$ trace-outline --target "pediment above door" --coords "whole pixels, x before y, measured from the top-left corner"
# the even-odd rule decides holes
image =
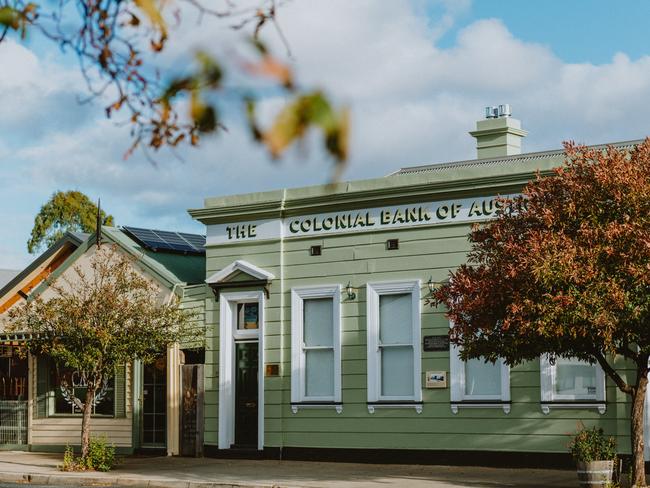
[[[232,263],[221,270],[215,273],[205,281],[210,286],[217,297],[220,290],[226,288],[232,288],[253,287],[258,286],[263,287],[268,296],[267,286],[275,277],[273,274],[244,260],[237,260]]]

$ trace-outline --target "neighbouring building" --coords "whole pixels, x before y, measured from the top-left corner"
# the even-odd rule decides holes
[[[279,458],[485,463],[489,459],[537,464],[566,460],[567,434],[575,430],[578,421],[598,425],[617,438],[622,450],[629,450],[629,403],[597,365],[568,360],[549,361],[544,358],[515,367],[459,359],[458,352],[448,341],[449,322],[443,309],[429,307],[427,298],[436,284],[447,279],[449,271],[466,261],[470,225],[490,218],[496,210],[495,196],[517,194],[537,171],[546,174],[564,162],[563,150],[521,154],[521,142],[526,133],[505,105],[497,109],[490,108],[471,135],[476,138],[477,159],[405,168],[382,178],[205,199],[205,207],[189,211],[192,217],[206,225],[206,282],[212,290],[205,298],[206,349],[205,354],[205,454],[217,456],[263,456]],[[639,141],[613,144],[628,149]]]
[[[0,289],[0,449],[28,449],[36,451],[61,451],[68,445],[79,445],[81,418],[79,410],[65,398],[60,389],[57,376],[66,372],[57,371],[49,357],[44,356],[23,358],[16,353],[21,341],[29,340],[29,331],[8,332],[2,324],[11,308],[38,295],[47,300],[54,292],[49,285],[58,278],[76,279],[75,267],[90,273],[90,259],[94,254],[110,247],[133,257],[136,268],[159,285],[159,302],[180,299],[183,308],[197,309],[196,321],[201,326],[203,322],[204,279],[205,269],[204,236],[127,227],[119,228],[103,227],[101,247],[96,246],[96,235],[68,233]],[[152,364],[133,363],[120,368],[106,385],[101,400],[95,407],[92,422],[93,434],[102,434],[122,452],[129,453],[139,449],[172,454],[200,454],[202,412],[196,401],[183,403],[183,398],[202,399],[202,365],[204,361],[202,344],[195,344],[186,349],[176,346],[161,352],[161,358]],[[85,385],[79,384],[75,388],[83,389]]]

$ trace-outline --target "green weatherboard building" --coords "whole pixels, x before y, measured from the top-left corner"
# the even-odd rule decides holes
[[[604,375],[599,366],[559,359],[551,362],[545,358],[513,368],[479,361],[462,362],[446,337],[450,325],[444,310],[431,308],[425,301],[435,283],[448,279],[448,272],[467,260],[469,225],[491,218],[496,209],[495,195],[517,194],[538,170],[544,174],[563,163],[563,151],[521,154],[521,140],[526,134],[505,106],[489,110],[471,134],[477,139],[478,159],[402,169],[385,178],[206,199],[204,208],[189,213],[207,226],[206,279],[213,292],[204,300],[207,335],[205,358],[205,454],[210,455],[261,455],[275,457],[377,461],[385,453],[392,461],[409,462],[520,463],[544,465],[551,461],[568,462],[566,435],[576,429],[577,421],[602,426],[607,434],[616,436],[622,451],[629,451],[629,407],[624,396]],[[631,148],[636,141],[615,145]]]

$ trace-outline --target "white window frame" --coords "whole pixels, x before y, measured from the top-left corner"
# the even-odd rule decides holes
[[[602,368],[597,363],[593,365],[596,369],[596,394],[592,397],[585,397],[573,395],[561,395],[555,393],[556,373],[556,365],[551,364],[549,355],[541,355],[540,360],[541,407],[544,414],[548,414],[550,409],[577,408],[581,409],[594,408],[598,410],[600,414],[604,414],[606,410],[606,385],[605,374]],[[577,358],[567,358],[579,362]]]
[[[451,409],[454,414],[458,413],[458,408],[502,408],[507,415],[510,411],[510,367],[501,359],[495,363],[500,365],[501,383],[501,393],[498,395],[472,395],[466,394],[466,362],[462,360],[460,356],[461,349],[458,345],[451,344],[450,349],[451,403]]]
[[[331,407],[336,408],[338,414],[342,412],[341,398],[341,295],[342,285],[333,285],[293,288],[291,292],[291,332],[292,342],[291,365],[291,400],[293,413],[297,413],[298,408],[324,408]],[[306,350],[304,342],[304,299],[332,298],[334,369],[334,394],[330,396],[306,396],[306,373],[305,362]]]
[[[421,413],[422,409],[421,364],[421,351],[420,347],[421,333],[421,303],[420,298],[421,280],[411,281],[373,283],[367,283],[367,369],[368,409],[370,413],[374,413],[375,408],[380,407],[399,408],[397,407],[415,408],[417,413]],[[381,395],[381,355],[379,341],[379,297],[385,295],[403,294],[410,293],[412,298],[412,341],[414,366],[413,379],[414,394],[410,396],[387,396]]]

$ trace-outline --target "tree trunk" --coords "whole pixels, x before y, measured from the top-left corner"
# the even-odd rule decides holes
[[[93,410],[93,406],[95,393],[95,389],[89,384],[87,389],[86,396],[82,413],[81,438],[81,450],[82,460],[86,460],[88,454],[90,441],[90,427],[91,415]]]
[[[644,404],[648,383],[647,370],[639,368],[637,371],[637,384],[632,399],[631,437],[633,477],[633,485],[637,487],[646,487],[645,472],[644,449]]]

